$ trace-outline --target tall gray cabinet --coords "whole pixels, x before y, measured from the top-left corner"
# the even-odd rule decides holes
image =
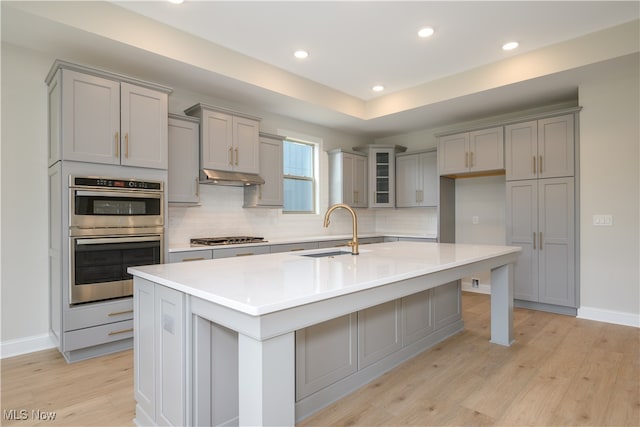
[[[520,246],[524,249],[515,267],[515,298],[520,305],[575,315],[578,304],[576,281],[576,265],[575,158],[575,114],[566,114],[559,116],[505,126],[505,153],[507,218],[507,244]]]

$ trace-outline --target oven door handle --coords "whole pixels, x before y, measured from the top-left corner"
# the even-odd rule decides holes
[[[141,193],[133,191],[129,192],[115,191],[108,190],[100,191],[95,191],[75,190],[75,196],[86,197],[86,196],[90,197],[92,196],[96,197],[117,196],[127,198],[161,198],[162,193],[151,193],[145,192]]]
[[[106,244],[117,243],[149,242],[152,241],[159,241],[159,237],[155,236],[141,236],[137,237],[118,237],[108,238],[110,237],[102,238],[92,238],[76,239],[76,243],[79,245]]]

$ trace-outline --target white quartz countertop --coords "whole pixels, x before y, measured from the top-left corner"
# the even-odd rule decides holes
[[[392,242],[366,245],[357,256],[351,255],[349,248],[342,249],[348,254],[316,258],[303,256],[309,254],[336,251],[336,248],[281,253],[134,267],[127,269],[131,274],[226,307],[251,315],[258,316],[355,292],[456,267],[469,263],[520,252],[520,247],[418,242]]]

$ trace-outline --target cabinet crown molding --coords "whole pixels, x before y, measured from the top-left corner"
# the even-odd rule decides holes
[[[168,94],[172,92],[172,88],[158,84],[142,80],[121,74],[83,65],[77,64],[62,60],[56,59],[46,77],[45,84],[50,85],[59,69],[67,69],[115,81],[129,83]]]
[[[260,117],[254,116],[244,113],[217,106],[213,106],[208,104],[202,103],[198,103],[184,110],[184,113],[188,115],[193,115],[200,110],[207,110],[216,112],[245,118],[258,121],[262,121]]]

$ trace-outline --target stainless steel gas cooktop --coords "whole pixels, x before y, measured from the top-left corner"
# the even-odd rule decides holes
[[[210,246],[223,245],[241,244],[250,243],[259,243],[266,242],[263,237],[243,236],[234,236],[230,237],[218,237],[198,238],[194,238],[190,239],[191,246],[202,245]]]

